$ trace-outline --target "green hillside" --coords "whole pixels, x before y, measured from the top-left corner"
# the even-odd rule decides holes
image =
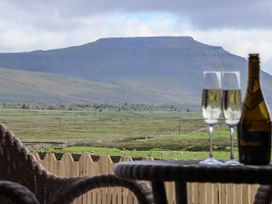
[[[151,87],[148,89],[144,89],[145,84],[129,81],[124,81],[119,84],[114,84],[76,78],[53,74],[49,74],[34,72],[15,70],[1,67],[0,70],[1,75],[0,78],[0,98],[2,102],[12,101],[29,102],[46,102],[77,103],[123,103],[121,102],[134,103],[161,104],[173,102],[173,104],[178,103],[186,103],[193,100],[195,98],[186,97],[182,98],[182,88],[180,94],[168,92],[164,94],[160,91]],[[160,84],[160,79],[156,83]]]

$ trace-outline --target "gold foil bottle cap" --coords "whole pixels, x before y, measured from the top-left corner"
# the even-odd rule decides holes
[[[255,62],[259,62],[259,54],[257,53],[250,53],[249,56],[249,60],[250,62],[254,61]]]

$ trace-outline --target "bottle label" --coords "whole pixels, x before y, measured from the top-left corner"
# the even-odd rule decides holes
[[[269,131],[267,132],[246,132],[238,134],[239,155],[239,158],[240,162],[247,164],[268,164],[270,160],[270,153],[271,143],[270,145],[271,139],[271,132]]]

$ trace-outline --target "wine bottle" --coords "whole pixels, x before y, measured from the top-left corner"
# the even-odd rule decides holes
[[[271,123],[269,111],[264,99],[260,84],[259,75],[260,75],[259,54],[249,54],[248,75],[248,84],[242,108],[242,113],[241,118],[238,125],[238,139],[239,161],[244,164],[261,165],[265,165],[270,163],[271,145]]]

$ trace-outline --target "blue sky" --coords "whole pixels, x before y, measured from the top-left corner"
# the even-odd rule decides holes
[[[197,40],[207,44],[221,46],[228,51],[246,58],[250,52],[255,52],[260,53],[261,61],[261,68],[272,75],[272,1],[268,0],[261,0],[257,1],[249,0],[208,0],[204,1],[196,0],[136,0],[45,0],[0,0],[0,7],[1,11],[0,16],[0,52],[8,52],[27,51],[41,49],[51,49],[83,44],[93,41],[103,37],[124,37],[147,36],[190,36]]]

